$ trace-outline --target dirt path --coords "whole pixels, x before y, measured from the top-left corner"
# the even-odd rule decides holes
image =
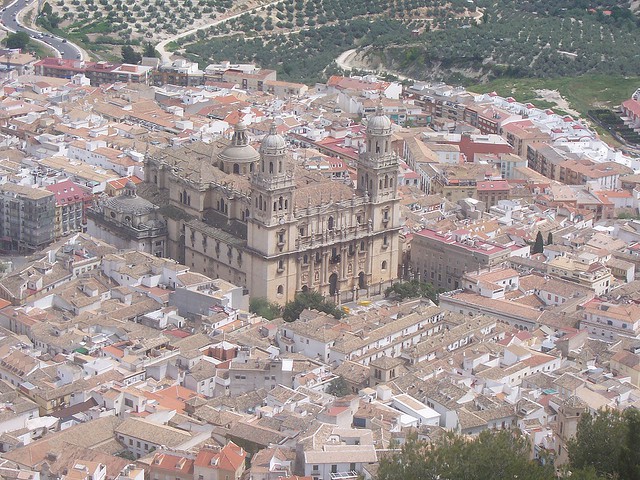
[[[570,105],[568,101],[562,97],[558,90],[539,89],[541,90],[535,90],[535,92],[539,97],[539,98],[546,101],[551,102],[556,104],[558,108],[578,118],[581,117],[580,113],[570,107]]]
[[[166,46],[170,43],[196,33],[201,30],[207,29],[241,16],[248,13],[249,14],[266,7],[277,4],[282,2],[284,0],[276,0],[269,2],[227,17],[221,18],[210,23],[191,29],[168,38],[158,43],[155,47],[161,57],[163,63],[170,63],[172,54],[166,50]]]
[[[400,80],[411,80],[411,79],[396,72],[382,69],[372,69],[363,58],[368,49],[365,49],[359,52],[357,49],[352,49],[344,52],[335,59],[336,64],[342,69],[348,72],[355,70],[363,71],[374,74],[379,75],[387,74],[396,76]]]

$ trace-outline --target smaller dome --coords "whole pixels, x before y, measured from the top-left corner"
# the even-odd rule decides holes
[[[390,119],[384,113],[381,105],[379,104],[374,115],[369,120],[367,126],[367,133],[375,135],[386,135],[391,134],[392,127],[392,123]]]
[[[120,195],[109,199],[105,202],[104,206],[111,210],[122,213],[129,213],[135,215],[142,215],[150,213],[156,209],[155,205],[143,198],[135,196]]]
[[[284,155],[286,148],[286,142],[284,138],[277,133],[277,128],[274,122],[271,126],[269,134],[265,136],[261,143],[260,149],[260,153],[270,155]]]
[[[240,120],[236,125],[234,133],[230,144],[219,153],[219,159],[226,163],[248,163],[257,162],[259,159],[259,154],[249,143],[247,133],[247,127],[245,123]]]

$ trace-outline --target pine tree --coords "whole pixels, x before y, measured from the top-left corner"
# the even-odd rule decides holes
[[[532,254],[542,253],[544,250],[544,243],[542,233],[538,231],[534,245],[533,244]]]

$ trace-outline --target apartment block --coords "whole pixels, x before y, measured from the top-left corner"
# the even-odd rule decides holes
[[[2,249],[8,251],[33,251],[42,248],[54,240],[54,227],[56,203],[54,194],[46,190],[7,183],[0,186],[0,228]]]

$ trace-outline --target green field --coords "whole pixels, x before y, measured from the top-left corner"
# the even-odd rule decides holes
[[[535,90],[557,90],[563,98],[569,102],[569,106],[585,117],[588,110],[596,108],[614,108],[631,96],[636,89],[640,87],[640,77],[628,77],[597,75],[587,75],[574,78],[553,78],[549,79],[529,78],[516,79],[510,78],[499,79],[483,84],[468,86],[469,90],[476,93],[496,92],[502,96],[511,96],[521,102],[530,102],[542,108],[554,106],[552,104],[541,100]]]

